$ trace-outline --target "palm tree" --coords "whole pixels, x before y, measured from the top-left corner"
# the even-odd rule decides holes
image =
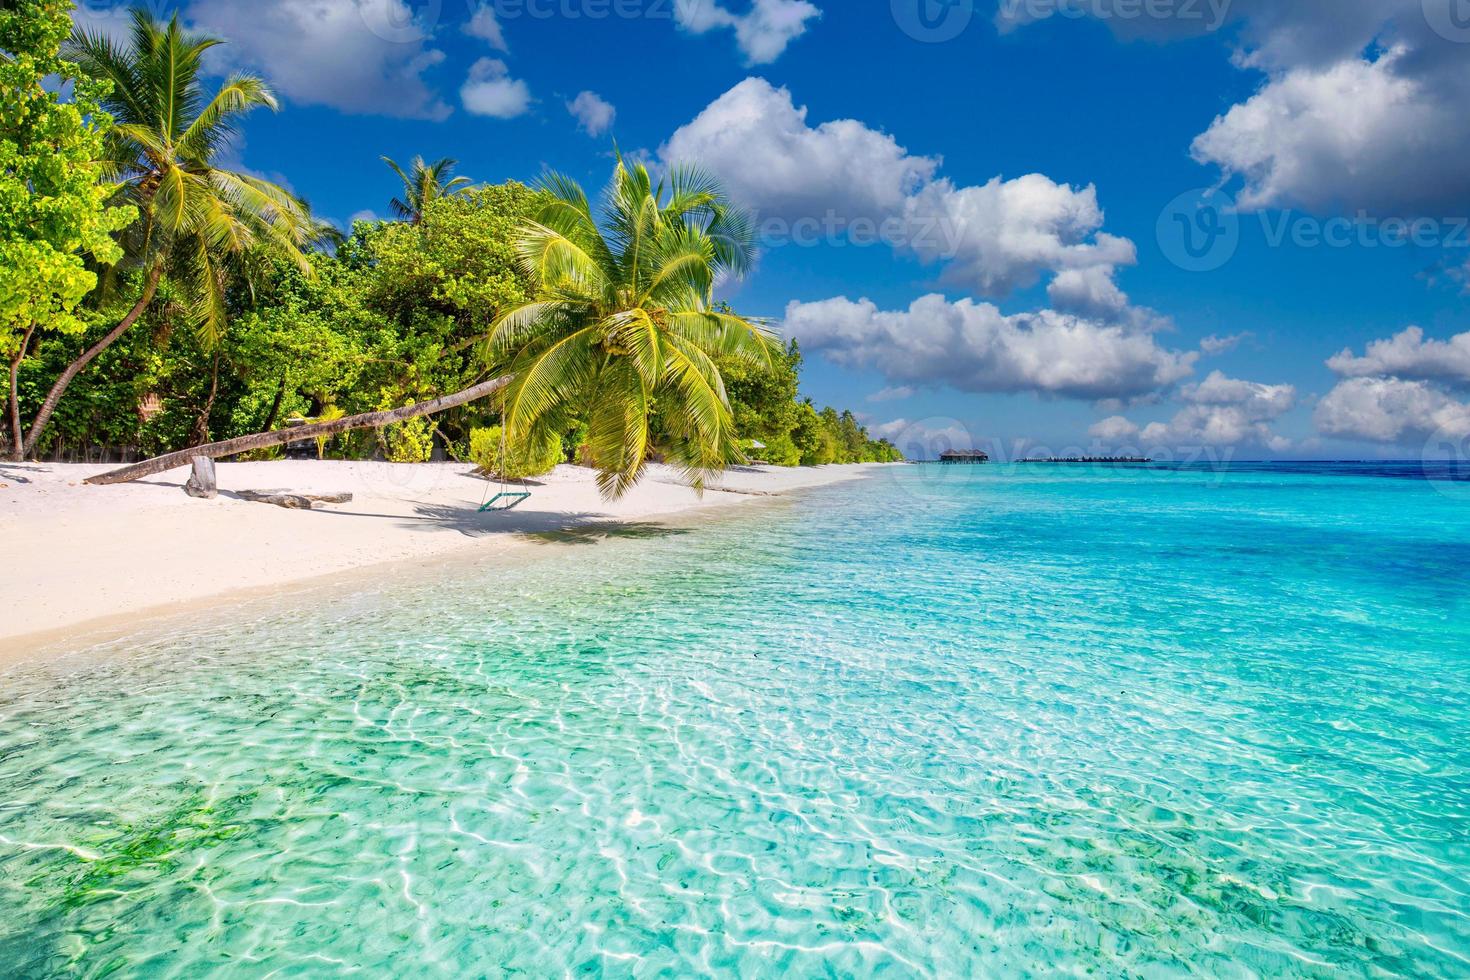
[[[599,471],[598,486],[609,499],[621,496],[641,478],[654,441],[652,423],[656,417],[664,431],[662,452],[700,488],[706,476],[742,458],[717,358],[730,358],[769,367],[779,347],[764,325],[713,305],[715,283],[748,270],[755,254],[754,237],[748,217],[732,205],[715,180],[696,169],[679,168],[655,187],[645,166],[626,164],[620,156],[598,218],[577,182],[553,173],[541,182],[549,200],[536,220],[523,226],[518,243],[523,262],[541,285],[534,300],[499,317],[489,339],[491,358],[513,378],[501,396],[505,436],[512,443],[528,443],[565,424],[573,413],[587,420],[589,452]]]
[[[391,208],[400,219],[415,225],[419,224],[428,205],[441,198],[460,194],[473,183],[468,177],[451,177],[457,164],[456,160],[444,158],[427,165],[422,156],[414,156],[408,174],[391,158],[383,155],[382,159],[404,184],[404,197],[392,199]]]
[[[227,322],[225,291],[231,275],[266,252],[284,256],[309,272],[305,249],[321,232],[303,202],[269,181],[215,166],[216,159],[227,146],[241,117],[257,107],[277,108],[273,94],[260,78],[236,73],[207,101],[201,85],[201,56],[220,40],[182,30],[177,15],[164,25],[141,8],[133,8],[129,43],[119,44],[100,33],[76,30],[64,52],[88,76],[111,83],[111,91],[101,105],[117,121],[108,138],[108,162],[118,183],[118,200],[135,205],[141,218],[123,233],[124,265],[139,271],[144,287],[129,311],[106,335],[69,364],[52,387],[26,434],[24,450],[30,454],[67,387],[81,370],[133,326],[153,301],[161,280],[167,275],[182,300],[203,344],[216,344]]]

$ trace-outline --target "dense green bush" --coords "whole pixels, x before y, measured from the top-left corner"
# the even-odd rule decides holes
[[[545,474],[564,460],[565,452],[561,438],[554,435],[544,437],[540,444],[522,445],[503,445],[503,429],[499,426],[473,429],[470,435],[470,460],[486,472],[508,479],[524,479]]]

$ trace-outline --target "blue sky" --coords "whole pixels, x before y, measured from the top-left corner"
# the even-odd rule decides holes
[[[1465,288],[1470,262],[1470,121],[1460,108],[1470,93],[1470,0],[870,0],[506,0],[490,5],[459,0],[191,0],[153,5],[230,40],[218,67],[258,70],[281,92],[283,111],[251,118],[235,151],[240,165],[285,181],[329,219],[386,214],[396,181],[378,157],[451,156],[476,181],[531,180],[551,166],[599,188],[609,173],[612,142],[657,164],[693,160],[714,169],[759,216],[768,239],[757,273],[726,290],[739,310],[778,319],[808,350],[805,388],[818,401],[852,408],[911,450],[964,442],[1008,452],[1032,448],[1142,451],[1161,456],[1406,457],[1464,451],[1470,435],[1470,326]],[[125,7],[89,0],[79,19],[111,30]],[[783,242],[805,220],[811,242]]]

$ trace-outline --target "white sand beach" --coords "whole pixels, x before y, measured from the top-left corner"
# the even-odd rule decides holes
[[[666,517],[702,508],[747,504],[777,495],[862,477],[872,464],[812,468],[742,467],[730,472],[700,497],[666,467],[654,465],[643,482],[622,500],[611,504],[599,497],[591,470],[566,465],[528,485],[533,497],[509,513],[477,513],[488,486],[467,464],[400,465],[370,462],[276,461],[218,464],[219,497],[210,500],[192,499],[181,490],[190,472],[182,468],[133,483],[104,487],[83,485],[83,480],[112,466],[45,463],[0,465],[0,565],[6,569],[6,614],[0,618],[0,645],[12,651],[43,641],[50,643],[122,617],[165,614],[206,602],[227,601],[232,594],[284,586],[382,563],[513,547],[526,534],[589,524]],[[353,501],[303,512],[239,499],[238,491],[275,489],[310,494],[351,492]]]

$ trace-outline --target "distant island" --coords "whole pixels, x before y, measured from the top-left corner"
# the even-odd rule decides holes
[[[1050,458],[1031,458],[1019,460],[1020,463],[1071,464],[1146,464],[1153,463],[1154,459],[1143,457],[1052,457]]]

